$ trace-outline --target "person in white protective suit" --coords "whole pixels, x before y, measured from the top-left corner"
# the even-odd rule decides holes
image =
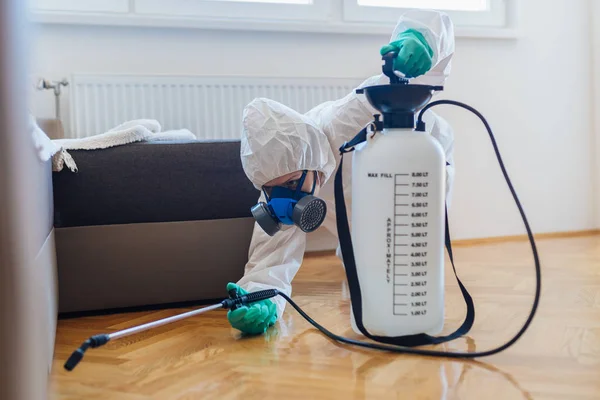
[[[373,120],[373,115],[378,113],[363,96],[354,91],[341,99],[320,104],[303,115],[277,102],[267,99],[255,99],[244,110],[241,156],[244,171],[256,188],[263,191],[258,203],[268,201],[283,210],[289,206],[288,197],[298,201],[306,209],[313,208],[319,211],[319,201],[326,203],[326,215],[318,223],[337,236],[333,183],[333,176],[340,159],[338,148]],[[450,74],[455,45],[453,24],[446,14],[438,11],[410,10],[400,17],[389,43],[379,51],[384,54],[392,50],[397,53],[393,67],[409,78],[411,84],[443,85]],[[312,228],[303,229],[297,219],[283,215],[279,227],[272,223],[262,224],[253,209],[253,215],[257,218],[249,251],[249,260],[245,268],[245,274],[237,284],[229,283],[226,290],[236,290],[240,294],[266,289],[275,288],[290,296],[292,291],[291,283],[302,263],[306,245],[306,235]],[[247,334],[260,334],[273,325],[284,312],[286,301],[280,296],[228,312],[228,319],[232,326]],[[442,118],[429,109],[424,116],[427,131],[443,146],[448,164],[446,170],[446,201],[450,202],[454,173],[453,147],[454,137],[452,127]],[[351,203],[351,159],[343,163],[344,193],[349,212]],[[389,83],[389,78],[381,74],[366,79],[358,88]]]

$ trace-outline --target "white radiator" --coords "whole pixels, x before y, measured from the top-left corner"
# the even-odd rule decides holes
[[[243,108],[255,97],[267,97],[280,102],[302,113],[325,101],[338,99],[349,93],[363,80],[322,78],[259,78],[255,77],[157,76],[89,75],[77,74],[72,76],[70,88],[70,124],[69,137],[84,137],[104,132],[128,120],[145,118],[159,120],[164,130],[189,128],[200,139],[239,139],[241,131],[241,120]]]

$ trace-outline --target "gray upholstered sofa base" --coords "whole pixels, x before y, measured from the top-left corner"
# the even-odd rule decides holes
[[[56,232],[60,287],[59,310],[63,313],[156,305],[224,298],[226,282],[240,280],[248,254],[248,246],[241,246],[251,235],[254,220],[246,218],[202,221],[171,222],[60,228]]]

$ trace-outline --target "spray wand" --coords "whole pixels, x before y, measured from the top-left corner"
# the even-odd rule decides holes
[[[155,321],[108,334],[101,334],[95,335],[89,338],[76,350],[71,355],[65,363],[64,368],[69,371],[73,370],[82,359],[87,349],[101,347],[110,341],[139,333],[147,330],[215,310],[220,309],[234,310],[242,306],[246,306],[250,304],[277,296],[280,292],[275,289],[271,289],[259,291],[240,296],[239,297],[234,289],[229,292],[229,297],[221,302],[213,305]]]

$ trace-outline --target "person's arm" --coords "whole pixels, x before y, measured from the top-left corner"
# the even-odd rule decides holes
[[[412,84],[443,85],[450,73],[452,58],[455,48],[453,23],[446,14],[435,11],[421,10],[411,10],[401,15],[389,42],[394,42],[402,33],[412,29],[420,32],[433,50],[433,61],[432,68],[423,75],[410,80]],[[337,149],[346,141],[351,139],[363,128],[373,120],[373,114],[380,113],[372,107],[364,95],[360,95],[354,90],[343,98],[318,105],[305,114],[316,122],[321,129],[325,132],[337,157]],[[381,74],[370,77],[360,84],[358,88],[377,85],[389,84],[389,78]]]
[[[446,14],[433,11],[414,10],[404,13],[399,19],[389,42],[394,42],[400,34],[411,29],[419,31],[433,50],[433,57],[432,68],[421,76],[411,79],[411,84],[443,85],[450,74],[452,58],[455,50],[454,37],[454,28],[451,20]],[[373,115],[380,113],[372,107],[364,95],[358,95],[354,90],[343,98],[323,103],[308,111],[306,115],[315,121],[327,136],[338,164],[340,159],[338,148],[345,142],[351,139],[363,128],[373,120]],[[449,204],[452,191],[454,172],[453,147],[453,131],[448,123],[435,115],[431,110],[424,115],[428,131],[438,140],[444,149],[449,164],[446,169],[447,187],[446,195]],[[322,197],[328,202],[328,213],[323,225],[327,230],[336,235],[336,226],[333,193],[333,183],[330,179],[323,191]],[[351,164],[348,160],[344,166],[344,195],[348,204],[351,200]],[[358,86],[358,88],[377,85],[389,84],[389,78],[381,74],[370,77]]]
[[[244,276],[236,283],[241,287],[249,292],[253,292],[259,290],[276,288],[291,297],[292,291],[292,282],[302,263],[306,245],[306,234],[294,226],[286,227],[273,236],[266,234],[259,225],[255,223],[249,251],[249,259],[245,267]],[[271,299],[276,303],[278,320],[282,316],[287,302],[281,297],[277,296]],[[262,195],[260,201],[264,201]]]
[[[431,85],[443,85],[451,72],[451,63],[455,50],[455,41],[454,26],[449,16],[445,13],[432,10],[410,10],[403,14],[399,19],[390,39],[390,43],[396,41],[400,35],[409,30],[415,30],[421,33],[433,51],[432,62],[432,68],[423,75],[414,79],[411,83]]]
[[[339,147],[346,141],[351,139],[363,128],[374,119],[372,115],[380,113],[372,107],[364,95],[358,95],[355,90],[340,99],[323,103],[308,111],[305,115],[312,119],[327,136],[335,156],[339,162]],[[385,75],[381,74],[369,78],[359,85],[358,88],[389,83],[389,79]]]

